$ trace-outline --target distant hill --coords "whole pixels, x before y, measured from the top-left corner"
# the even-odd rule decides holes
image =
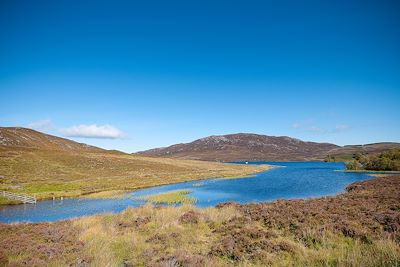
[[[211,136],[199,139],[189,143],[178,144],[163,148],[157,148],[137,153],[144,155],[158,157],[193,159],[213,161],[288,161],[303,160],[324,160],[330,155],[344,157],[350,157],[356,153],[379,153],[386,150],[394,148],[400,148],[400,143],[380,143],[364,145],[352,145],[342,147],[334,144],[326,143],[307,142],[297,139],[284,136],[272,136],[243,133],[217,136]]]
[[[327,143],[305,142],[300,140],[284,136],[271,136],[243,133],[218,136],[212,136],[199,139],[190,143],[173,145],[165,148],[158,148],[145,151],[138,153],[144,155],[160,157],[164,157],[205,160],[218,161],[265,161],[304,160],[323,159],[330,150],[341,148],[336,145]]]
[[[49,150],[73,151],[77,152],[81,151],[90,152],[103,152],[107,150],[81,143],[76,142],[71,140],[50,135],[39,132],[31,129],[18,127],[0,127],[0,147],[13,148],[33,148]]]
[[[360,154],[375,154],[380,153],[387,150],[394,149],[400,149],[400,143],[388,142],[384,142],[380,143],[377,143],[361,145],[348,145],[334,149],[330,151],[329,150],[329,154],[333,156],[342,155],[351,155],[359,153]]]

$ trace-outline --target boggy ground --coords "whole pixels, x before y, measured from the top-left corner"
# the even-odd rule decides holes
[[[368,181],[354,183],[348,187],[348,192],[334,197],[304,200],[281,200],[270,203],[241,205],[233,203],[222,204],[214,208],[201,209],[186,205],[179,207],[156,207],[148,205],[135,209],[131,208],[120,214],[106,214],[53,223],[9,225],[0,225],[0,265],[11,266],[217,266],[400,266],[400,175],[392,175]]]

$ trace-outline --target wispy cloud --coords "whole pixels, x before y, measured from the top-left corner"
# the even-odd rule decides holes
[[[80,124],[82,125],[71,126],[73,127],[58,129],[62,134],[67,137],[79,137],[90,138],[111,139],[117,139],[126,137],[125,133],[113,126],[108,124],[104,125],[95,125],[97,124],[88,125]]]
[[[297,129],[299,129],[303,127],[304,126],[300,123],[293,123],[292,126],[292,128]]]
[[[312,126],[305,129],[310,132],[323,133],[327,131],[319,127],[315,126]]]
[[[344,131],[348,130],[352,128],[351,125],[345,124],[338,124],[340,125],[336,125],[335,130],[341,132],[339,131]]]
[[[339,124],[332,128],[326,128],[318,127],[309,121],[307,122],[301,123],[297,122],[292,124],[292,128],[303,131],[316,133],[325,134],[330,134],[343,132],[352,129],[351,125],[347,124]]]
[[[46,131],[51,130],[55,128],[53,124],[50,119],[44,119],[46,120],[42,120],[34,122],[33,122],[27,125],[27,127],[35,130],[42,131]]]

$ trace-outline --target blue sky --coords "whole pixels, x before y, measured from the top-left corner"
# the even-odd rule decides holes
[[[389,141],[400,141],[400,4],[396,1],[151,1],[7,1],[0,2],[0,125],[29,127],[60,136],[111,149],[118,149],[129,152],[194,140],[208,135],[247,132],[271,135],[285,135],[311,141],[325,141],[342,145]]]

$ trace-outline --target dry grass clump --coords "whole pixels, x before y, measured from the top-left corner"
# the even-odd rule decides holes
[[[159,207],[148,204],[136,209],[130,208],[119,214],[105,214],[49,224],[1,226],[0,259],[7,266],[25,266],[35,262],[60,266],[75,265],[78,261],[92,266],[275,266],[400,266],[400,176],[390,176],[368,181],[355,183],[348,187],[349,192],[335,197],[304,200],[281,200],[270,203],[241,205],[234,203],[228,203],[205,209],[184,205],[176,207]],[[57,249],[48,252],[50,248],[58,248],[62,245],[66,247],[63,254]],[[38,253],[34,253],[44,242],[46,246]],[[60,237],[59,232],[72,231]],[[18,248],[25,241],[27,245]]]
[[[208,255],[213,238],[211,225],[215,226],[223,224],[223,220],[235,216],[236,211],[230,208],[221,211],[214,209],[197,209],[187,205],[176,207],[154,207],[149,204],[136,209],[129,209],[118,215],[106,215],[89,217],[75,220],[73,225],[81,230],[80,240],[88,245],[85,252],[91,255],[102,255],[97,258],[93,257],[92,266],[119,266],[130,263],[134,266],[165,266],[170,263],[183,264],[183,266],[201,266],[208,262],[219,262],[219,259],[212,259]],[[214,213],[221,213],[220,216]]]
[[[155,204],[166,204],[170,205],[183,204],[195,204],[197,200],[196,198],[188,196],[187,195],[194,191],[191,190],[176,190],[152,195],[141,196],[138,198]]]

